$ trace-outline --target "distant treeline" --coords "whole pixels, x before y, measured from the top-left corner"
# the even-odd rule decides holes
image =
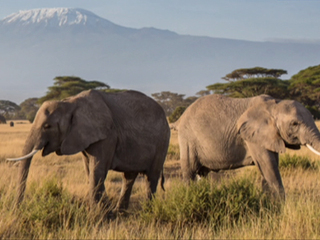
[[[184,109],[200,97],[209,94],[221,94],[236,98],[240,98],[251,97],[263,94],[267,94],[273,97],[283,99],[293,99],[299,101],[307,107],[316,119],[320,119],[320,65],[318,65],[302,70],[288,80],[279,79],[282,75],[287,74],[287,71],[282,69],[270,69],[259,67],[237,69],[221,78],[227,82],[223,83],[218,83],[207,86],[205,90],[200,91],[191,97],[187,97],[183,94],[174,93],[167,91],[152,94],[152,96],[163,108],[170,121],[174,121],[183,113]],[[32,122],[39,107],[45,100],[59,100],[74,95],[85,90],[94,89],[98,89],[102,91],[110,92],[123,91],[122,89],[111,89],[109,85],[98,81],[87,81],[78,77],[70,76],[59,76],[54,79],[54,85],[48,88],[46,95],[40,98],[31,98],[27,99],[19,105],[9,101],[0,100],[0,114],[4,115],[7,119],[26,119]]]

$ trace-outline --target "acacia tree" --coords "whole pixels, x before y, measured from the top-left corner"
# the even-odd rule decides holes
[[[85,90],[96,89],[98,89],[103,90],[111,88],[107,84],[97,81],[87,81],[75,76],[59,76],[55,78],[54,79],[54,85],[48,88],[47,94],[39,99],[39,103],[42,103],[47,100],[60,100],[77,94]]]
[[[288,98],[288,90],[289,82],[284,80],[279,79],[280,75],[287,73],[285,70],[279,69],[269,69],[258,67],[254,67],[256,68],[240,69],[234,70],[233,72],[228,74],[225,77],[221,78],[225,80],[229,83],[218,83],[211,85],[207,86],[207,89],[216,93],[238,98],[251,97],[263,94],[267,94],[272,96],[276,98]]]
[[[247,68],[237,69],[223,77],[221,78],[229,82],[232,82],[246,79],[251,78],[278,78],[284,74],[287,74],[287,71],[280,69],[270,69],[259,67],[256,67],[252,68]]]
[[[288,87],[290,82],[274,78],[252,78],[250,79],[241,80],[227,83],[218,83],[211,85],[207,86],[207,89],[212,91],[217,94],[221,94],[236,98],[242,98],[251,97],[263,94],[267,94],[276,98],[287,98],[289,94]]]

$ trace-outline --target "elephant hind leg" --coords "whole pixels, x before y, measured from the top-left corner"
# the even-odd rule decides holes
[[[138,175],[138,172],[125,172],[123,176],[122,188],[121,191],[119,200],[116,207],[116,210],[119,211],[128,209],[130,196],[131,194],[133,185]]]
[[[194,181],[196,179],[196,175],[198,170],[197,157],[196,152],[192,147],[191,149],[190,145],[186,139],[183,139],[179,138],[180,152],[180,161],[182,173],[184,181],[189,182],[190,180]]]

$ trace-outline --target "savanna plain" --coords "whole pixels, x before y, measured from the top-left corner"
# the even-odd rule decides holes
[[[286,203],[280,204],[261,192],[260,174],[255,166],[235,170],[212,173],[208,177],[188,186],[182,182],[179,158],[179,149],[176,130],[172,132],[170,146],[164,168],[165,182],[165,192],[159,186],[155,197],[152,202],[147,201],[144,175],[139,176],[134,186],[128,211],[114,216],[110,211],[118,198],[121,187],[121,173],[109,171],[105,184],[110,202],[110,207],[90,206],[86,199],[88,187],[81,154],[69,156],[59,156],[52,154],[41,158],[41,153],[37,153],[32,162],[28,179],[25,199],[19,208],[14,207],[15,192],[18,170],[18,164],[5,162],[6,157],[16,157],[20,155],[31,124],[26,122],[16,121],[14,127],[4,124],[0,125],[0,238],[69,239],[226,239],[230,238],[243,239],[320,239],[320,158],[303,147],[298,151],[289,150],[280,157],[280,170],[286,192]]]

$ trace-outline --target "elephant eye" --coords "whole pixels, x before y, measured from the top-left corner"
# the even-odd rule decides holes
[[[299,124],[299,122],[297,121],[292,121],[291,124],[293,126],[298,126]]]
[[[46,123],[43,127],[45,129],[47,129],[51,128],[50,124]]]

